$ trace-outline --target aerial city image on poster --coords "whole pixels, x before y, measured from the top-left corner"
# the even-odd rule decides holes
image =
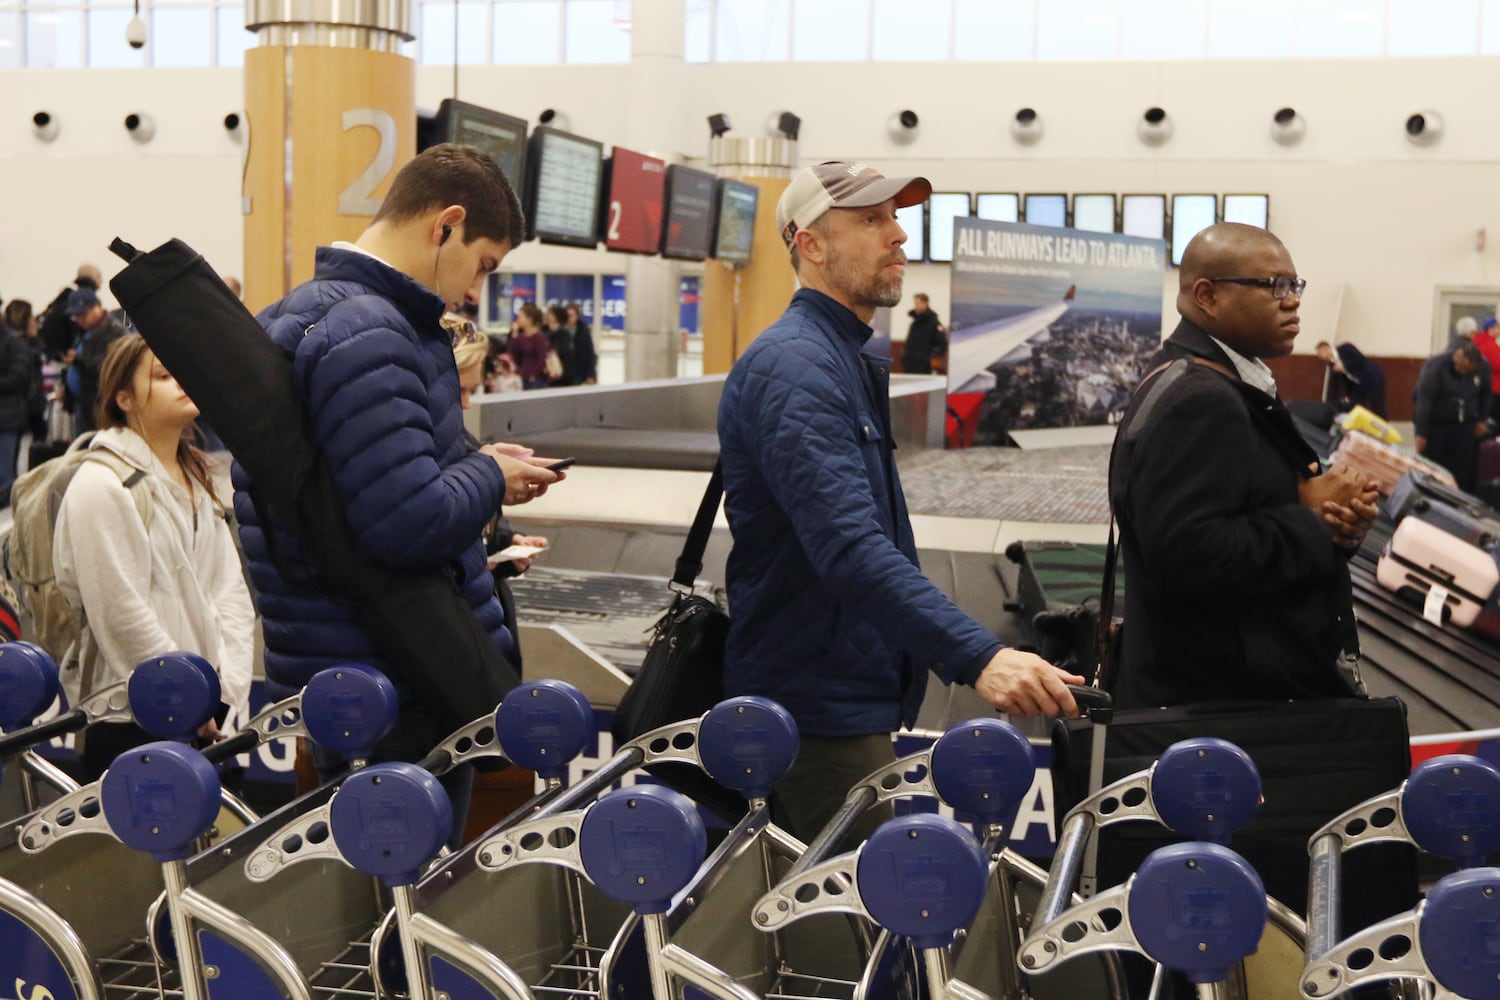
[[[1005,445],[1010,431],[1117,423],[1133,390],[1161,341],[1161,307],[1165,246],[1164,241],[961,217],[955,223],[949,358],[949,406],[960,422],[963,441],[977,445]]]

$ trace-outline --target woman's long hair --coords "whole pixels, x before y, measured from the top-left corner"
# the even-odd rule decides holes
[[[120,408],[116,398],[119,391],[134,393],[133,381],[136,370],[149,350],[144,338],[134,332],[121,337],[111,345],[101,368],[95,414],[96,427],[130,428],[128,414]],[[175,454],[184,473],[201,486],[215,503],[222,504],[215,492],[206,454],[196,443],[200,439],[197,425],[190,423],[183,431]]]

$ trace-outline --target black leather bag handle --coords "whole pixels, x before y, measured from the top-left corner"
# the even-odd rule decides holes
[[[696,579],[702,568],[702,560],[723,495],[723,484],[721,463],[717,461],[678,560],[670,583],[671,589],[680,593],[691,594]]]

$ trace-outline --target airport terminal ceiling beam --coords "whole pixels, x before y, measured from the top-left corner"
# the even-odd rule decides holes
[[[410,0],[247,0],[246,25],[258,38],[245,57],[246,152],[243,184],[245,299],[252,311],[264,307],[313,275],[315,247],[339,240],[355,240],[372,219],[396,172],[416,155],[415,65],[398,51],[401,42],[412,39]]]

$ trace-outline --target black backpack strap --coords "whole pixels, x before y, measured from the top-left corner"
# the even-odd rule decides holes
[[[669,586],[680,593],[691,593],[696,579],[702,568],[702,561],[712,527],[723,497],[723,483],[721,462],[717,461],[678,560]]]

